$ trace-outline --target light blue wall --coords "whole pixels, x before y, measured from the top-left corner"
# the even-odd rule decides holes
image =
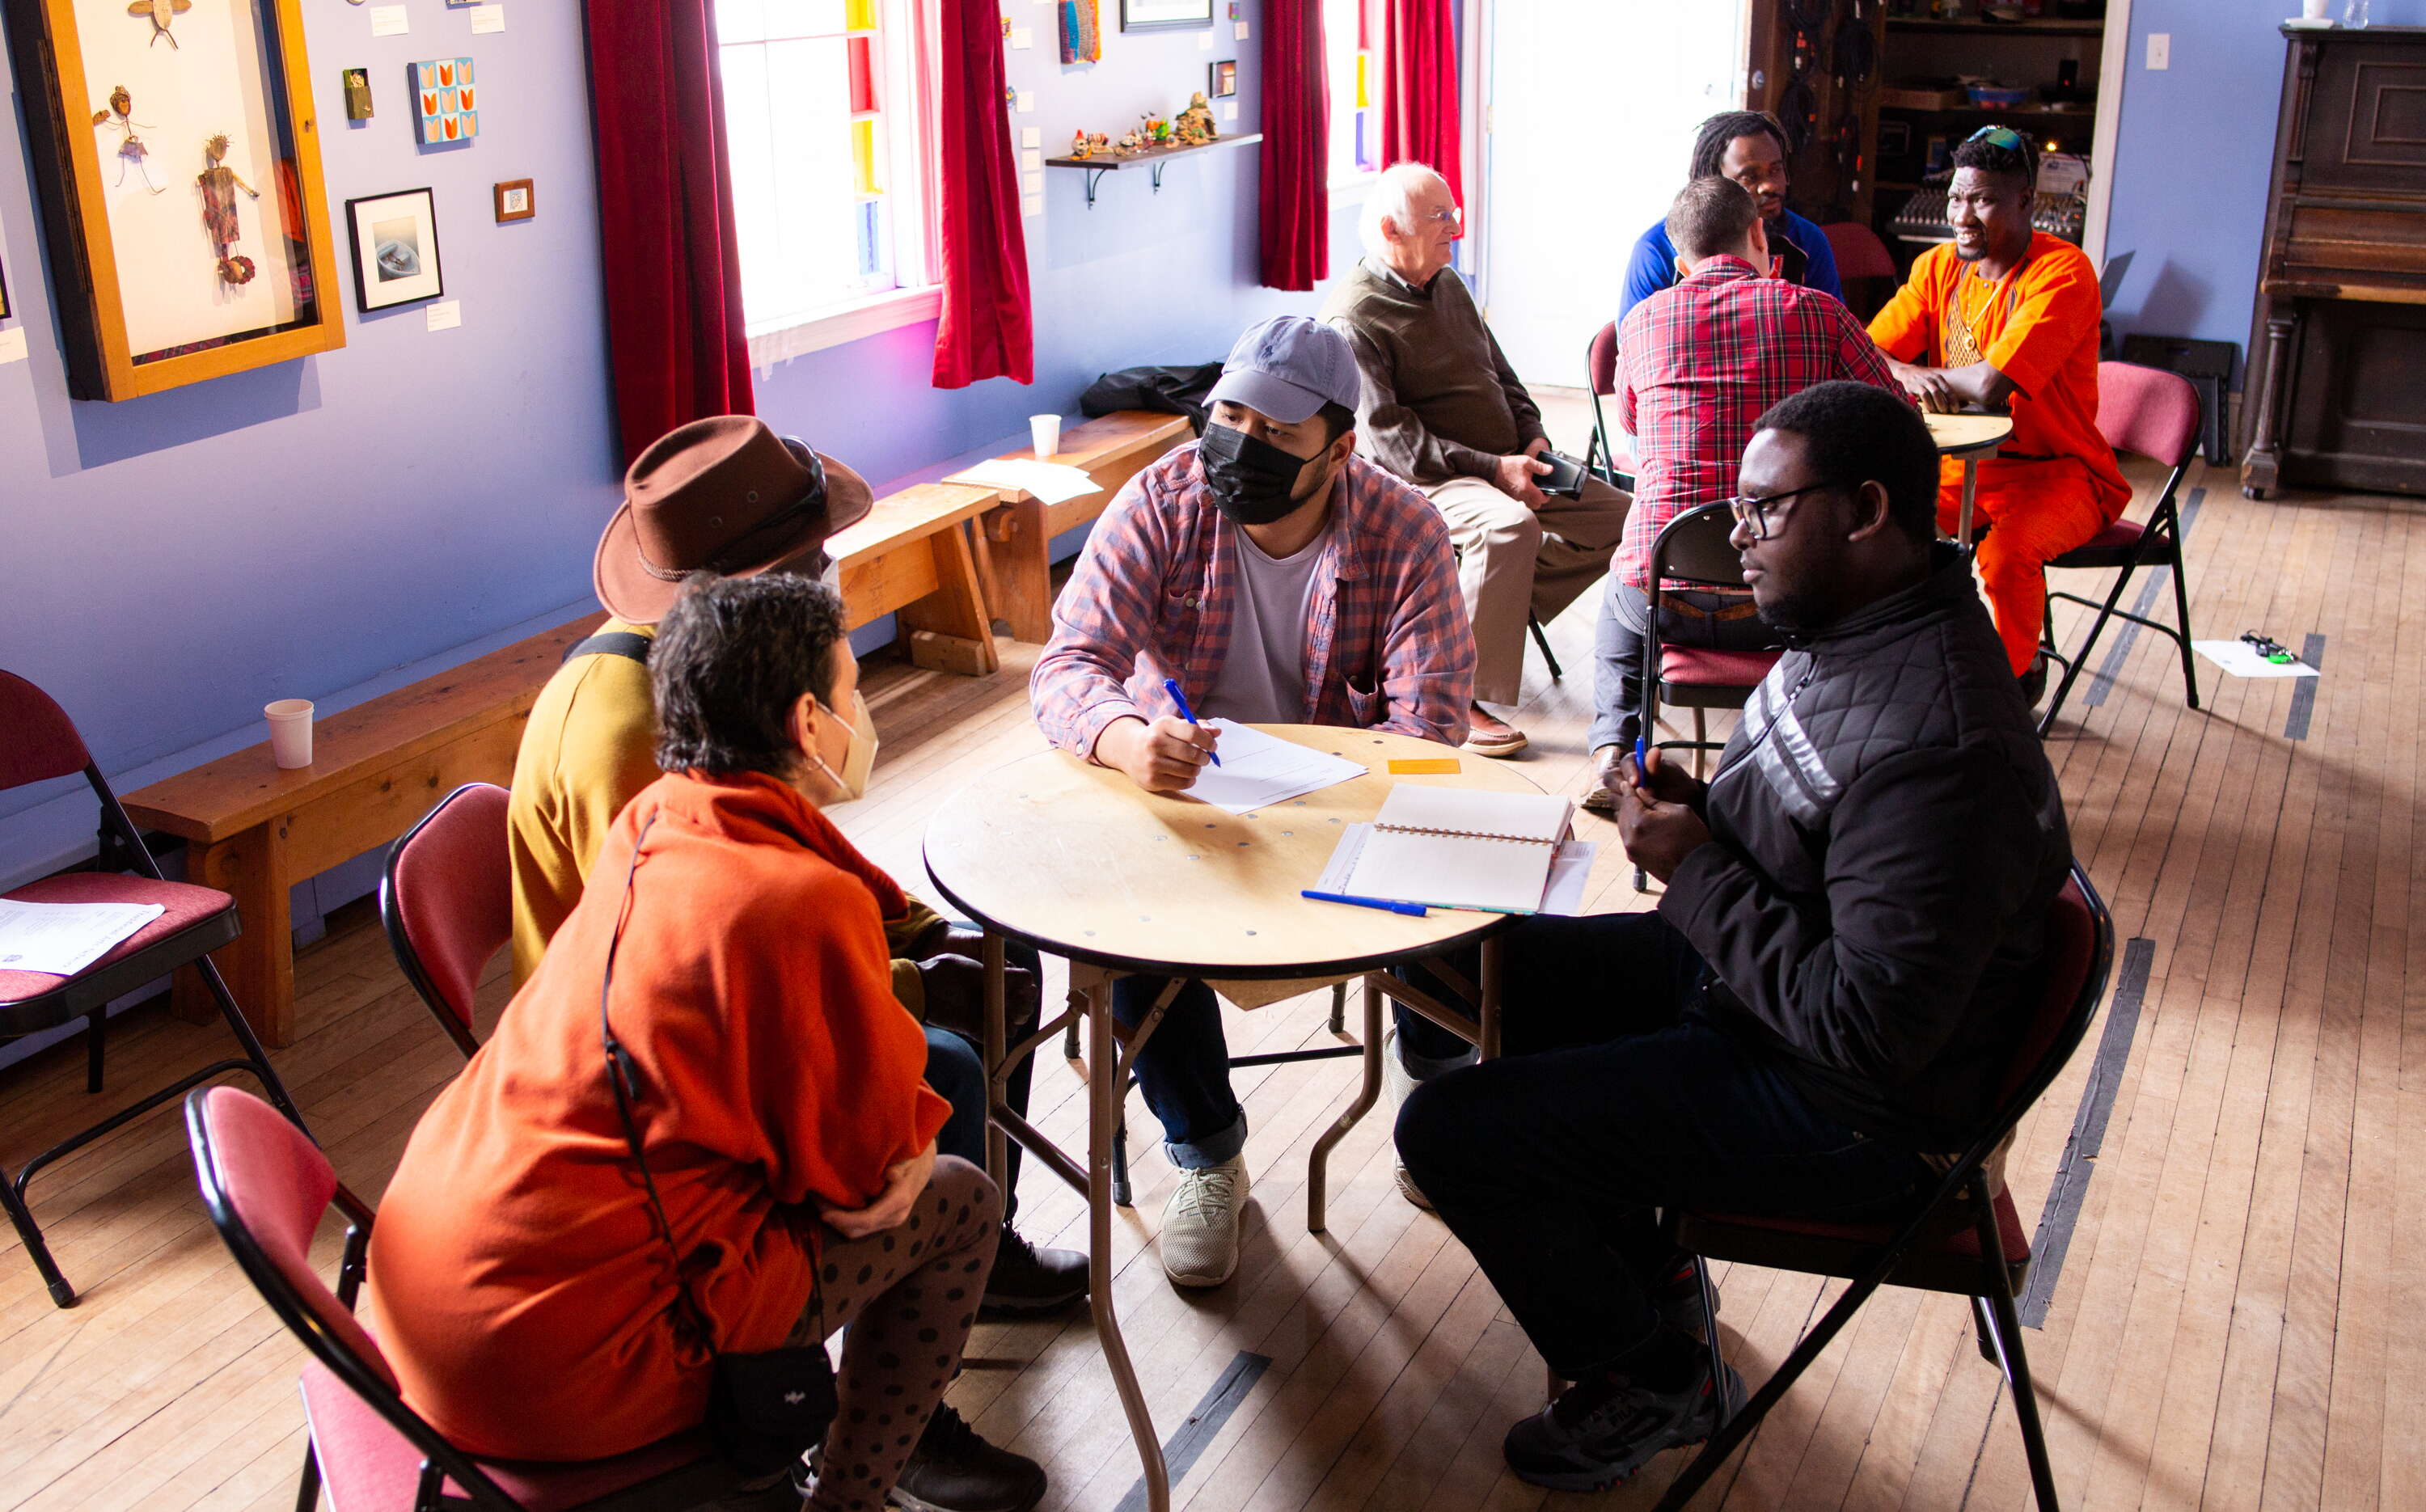
[[[2286,43],[2276,27],[2298,8],[2293,0],[2132,0],[2130,51],[2119,128],[2107,253],[2138,252],[2111,315],[2117,330],[2246,344],[2258,265]],[[2372,0],[2374,24],[2426,25],[2426,0]],[[2159,72],[2145,69],[2148,34],[2170,34],[2171,68]]]
[[[605,360],[591,138],[579,8],[560,0],[509,2],[507,32],[472,38],[465,11],[409,0],[410,35],[372,40],[366,9],[327,2],[304,8],[332,222],[346,199],[428,185],[435,187],[448,297],[461,300],[462,327],[431,334],[419,305],[361,318],[341,273],[347,348],[116,406],[68,399],[16,100],[0,123],[0,254],[32,360],[0,367],[0,665],[33,679],[65,704],[112,779],[130,786],[258,740],[265,700],[306,696],[330,711],[591,608],[588,562],[619,483]],[[884,480],[1021,430],[1028,412],[1069,410],[1097,371],[1145,362],[1218,360],[1238,329],[1269,312],[1314,309],[1319,297],[1255,285],[1256,151],[1251,147],[1173,164],[1157,196],[1138,170],[1110,175],[1090,213],[1077,173],[1049,169],[1047,214],[1027,222],[1038,337],[1036,388],[994,379],[954,394],[930,389],[931,323],[801,358],[761,377],[760,410]],[[1048,156],[1080,122],[1118,135],[1144,110],[1175,111],[1221,57],[1240,62],[1240,131],[1257,122],[1262,0],[1246,5],[1252,39],[1235,40],[1223,3],[1209,51],[1190,32],[1107,37],[1103,64],[1063,70],[1054,49],[1051,7],[1011,0],[1038,45],[1008,54],[1012,83],[1032,89]],[[92,811],[81,796],[56,785],[0,796],[0,886],[63,863],[89,845]],[[480,138],[468,148],[422,151],[413,146],[402,73],[410,60],[475,56],[484,94]],[[491,184],[523,176],[537,180],[537,220],[493,225]],[[344,121],[338,71],[370,67],[379,114],[364,125]],[[1334,270],[1353,260],[1353,205],[1340,205]],[[176,168],[154,132],[155,165]]]

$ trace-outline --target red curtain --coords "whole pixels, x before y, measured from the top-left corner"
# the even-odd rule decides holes
[[[1034,374],[1029,287],[1014,150],[1006,108],[999,0],[941,0],[937,102],[942,299],[932,381],[937,388],[959,388],[981,378],[1005,376],[1028,384]]]
[[[622,445],[626,464],[664,433],[696,418],[753,410],[712,0],[586,0],[609,353]]]
[[[1431,166],[1447,180],[1458,202],[1463,205],[1458,66],[1452,0],[1383,0],[1387,7],[1383,64],[1382,154],[1384,165],[1412,160]]]
[[[1263,87],[1264,138],[1260,150],[1259,225],[1262,283],[1282,290],[1309,290],[1328,273],[1330,214],[1328,190],[1329,90],[1324,66],[1324,40],[1319,0],[1270,0],[1264,22]]]

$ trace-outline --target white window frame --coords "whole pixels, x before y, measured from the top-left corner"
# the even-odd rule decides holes
[[[1329,191],[1355,201],[1361,201],[1378,177],[1381,165],[1370,169],[1354,165],[1351,153],[1349,166],[1340,167],[1335,150],[1344,119],[1352,118],[1355,110],[1352,94],[1343,101],[1334,89],[1331,101],[1331,138],[1325,145]],[[1375,0],[1351,0],[1369,16],[1373,39],[1367,82],[1375,103],[1371,109],[1381,111],[1384,75],[1386,9]],[[1320,0],[1324,5],[1326,56],[1324,62],[1326,87],[1336,82],[1332,78],[1330,52],[1334,45],[1328,0]]]
[[[936,10],[930,0],[876,0],[880,25],[875,49],[879,105],[884,121],[885,148],[881,167],[886,190],[897,286],[824,305],[749,319],[746,328],[751,366],[762,370],[807,354],[939,317],[942,297],[935,175],[930,143],[935,124],[934,90],[920,63],[936,56]]]

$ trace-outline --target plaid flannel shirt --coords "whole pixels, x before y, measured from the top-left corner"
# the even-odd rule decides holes
[[[1722,255],[1681,281],[1639,302],[1621,326],[1617,420],[1635,438],[1636,492],[1613,569],[1620,581],[1647,591],[1651,546],[1660,528],[1691,508],[1726,499],[1736,491],[1740,457],[1759,416],[1777,402],[1823,380],[1847,378],[1903,393],[1862,323],[1835,297],[1778,279],[1759,277],[1747,262]]]
[[[1054,610],[1055,633],[1031,673],[1031,700],[1040,728],[1058,748],[1090,758],[1104,728],[1125,716],[1150,720],[1178,712],[1161,684],[1175,678],[1193,705],[1206,697],[1230,648],[1237,601],[1233,524],[1213,506],[1191,442],[1132,477],[1096,524]],[[1361,458],[1350,456],[1334,485],[1332,527],[1309,600],[1304,649],[1305,723],[1394,731],[1455,746],[1467,735],[1475,652],[1446,525],[1426,497]]]

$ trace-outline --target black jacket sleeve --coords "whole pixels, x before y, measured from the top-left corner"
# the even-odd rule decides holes
[[[1968,748],[1911,751],[1881,762],[1850,785],[1830,815],[1824,897],[1794,897],[1783,892],[1736,847],[1720,839],[1690,852],[1671,879],[1658,909],[1698,950],[1743,1008],[1800,1057],[1889,1088],[1907,1084],[1953,1037],[2008,920],[2028,905],[2044,843],[2034,810],[2014,770],[1995,751]],[[1748,770],[1734,780],[1761,780]]]

